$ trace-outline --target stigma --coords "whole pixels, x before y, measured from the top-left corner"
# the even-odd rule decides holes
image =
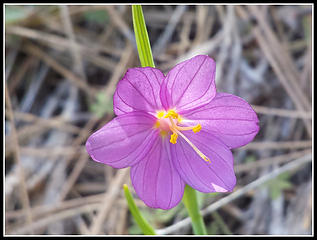
[[[195,133],[198,133],[202,128],[200,124],[199,124],[192,126],[184,127],[177,125],[183,121],[182,117],[173,109],[167,111],[160,111],[156,113],[157,120],[154,126],[154,128],[160,129],[160,133],[161,137],[166,137],[170,131],[171,132],[173,133],[170,135],[170,143],[175,144],[177,143],[178,136],[181,136],[193,149],[203,160],[209,163],[211,163],[210,159],[197,148],[181,131],[186,131],[191,130]]]

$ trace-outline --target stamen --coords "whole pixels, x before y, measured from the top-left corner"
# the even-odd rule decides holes
[[[165,111],[159,111],[157,114],[158,119],[159,118],[161,118],[165,115]]]
[[[185,139],[185,140],[194,150],[203,160],[209,163],[211,163],[210,159],[199,150],[185,135],[180,132],[186,130],[191,130],[195,133],[199,132],[202,128],[200,124],[190,127],[181,127],[176,124],[182,121],[182,119],[178,113],[174,110],[168,110],[168,112],[162,111],[157,112],[157,119],[161,119],[156,122],[154,127],[157,128],[161,128],[160,133],[162,137],[164,137],[168,134],[165,128],[169,125],[165,126],[167,123],[163,121],[162,123],[162,127],[160,121],[164,120],[161,118],[168,118],[170,122],[169,128],[173,133],[170,137],[170,141],[173,145],[177,143],[178,135],[179,135]],[[176,123],[174,119],[178,119],[176,121]]]
[[[179,115],[174,111],[176,110],[169,110],[167,114],[166,113],[165,118],[167,118],[171,117],[175,119],[179,119],[178,118]]]
[[[200,131],[202,127],[201,126],[200,124],[195,125],[197,126],[191,127],[181,127],[176,125],[175,127],[176,129],[181,131],[188,130],[193,130],[194,133],[196,133]]]
[[[193,130],[194,127],[184,127],[176,126],[176,129],[181,131],[192,130]]]
[[[178,137],[177,133],[174,132],[171,136],[170,138],[170,142],[173,144],[176,144],[177,143],[177,139]]]
[[[193,127],[193,132],[196,133],[200,131],[202,127],[200,126],[202,125],[198,124],[197,125]]]
[[[182,136],[185,140],[195,151],[202,159],[203,157],[203,160],[209,163],[211,163],[210,159],[199,150],[187,137],[180,132],[181,131],[176,130],[177,133]]]
[[[169,117],[169,119],[171,123],[172,127],[171,125],[170,128],[174,133],[173,129],[177,129],[178,126],[176,125],[171,117]]]

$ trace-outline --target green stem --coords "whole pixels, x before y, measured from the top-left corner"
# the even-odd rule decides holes
[[[184,195],[182,200],[185,206],[186,207],[192,222],[193,230],[194,234],[197,235],[207,235],[207,233],[205,225],[202,217],[199,210],[196,192],[194,189],[187,185],[185,187]]]
[[[123,187],[124,188],[124,192],[128,205],[129,209],[135,220],[138,225],[142,231],[145,235],[157,235],[152,227],[145,219],[141,214],[138,208],[135,203],[132,195],[129,190],[127,185],[125,183]]]
[[[132,5],[132,12],[133,24],[135,35],[138,52],[139,57],[141,64],[142,67],[146,67],[149,66],[154,68],[155,67],[153,58],[149,39],[143,14],[142,8],[141,5]]]

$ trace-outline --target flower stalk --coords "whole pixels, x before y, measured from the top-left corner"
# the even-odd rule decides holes
[[[200,213],[197,198],[196,191],[188,185],[186,185],[185,188],[183,198],[182,200],[188,212],[191,219],[194,234],[197,235],[207,235],[207,233],[205,225],[202,217]]]

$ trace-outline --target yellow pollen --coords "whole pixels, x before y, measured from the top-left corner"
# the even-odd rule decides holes
[[[161,118],[165,115],[165,111],[159,111],[157,114],[158,119],[159,118]]]
[[[169,110],[165,116],[165,118],[167,118],[171,117],[175,119],[179,119],[178,118],[179,115],[174,111],[176,110]]]
[[[173,144],[176,144],[177,142],[178,134],[174,132],[171,136],[170,138],[170,142]]]
[[[193,132],[196,133],[200,131],[202,127],[200,126],[202,125],[198,124],[192,128]]]

